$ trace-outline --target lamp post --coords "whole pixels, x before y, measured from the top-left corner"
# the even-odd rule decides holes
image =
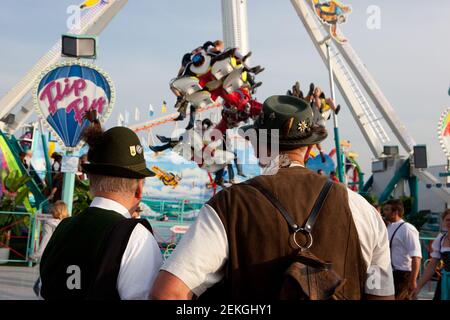
[[[63,180],[62,195],[62,200],[66,203],[68,210],[69,216],[73,215],[72,214],[73,204],[73,199],[75,184],[75,173],[73,172],[64,172]],[[72,156],[72,152],[66,152],[66,157],[68,157]]]

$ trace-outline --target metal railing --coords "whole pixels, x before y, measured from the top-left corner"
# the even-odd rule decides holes
[[[0,264],[15,263],[24,263],[31,267],[32,263],[28,258],[30,252],[29,250],[31,246],[31,238],[33,227],[34,214],[27,212],[14,212],[0,211],[0,216],[18,216],[19,218],[12,221],[6,225],[0,226],[0,247],[3,257],[0,257]],[[22,248],[18,248],[16,244],[20,244],[20,242],[16,243],[12,243],[10,242],[15,239],[26,239],[25,251],[23,252]],[[10,235],[14,232],[13,228],[19,228],[24,227],[28,229],[27,233],[18,232],[20,234]],[[11,254],[19,258],[11,259]]]

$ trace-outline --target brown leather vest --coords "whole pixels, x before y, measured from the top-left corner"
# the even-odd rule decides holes
[[[284,273],[291,262],[290,255],[297,249],[290,240],[290,233],[287,222],[266,198],[251,186],[243,185],[236,185],[221,191],[207,203],[218,213],[226,231],[229,245],[229,256],[224,283],[208,290],[201,298],[208,300],[226,299],[241,300],[276,300],[280,291]],[[367,268],[363,259],[359,239],[349,206],[346,187],[341,184],[334,184],[323,206],[312,232],[314,242],[310,251],[321,259],[333,263],[333,268],[346,282],[339,293],[347,299],[362,299]],[[302,225],[306,221],[315,201],[327,178],[301,167],[281,168],[276,175],[261,176],[254,178],[277,198],[295,219],[297,224]]]

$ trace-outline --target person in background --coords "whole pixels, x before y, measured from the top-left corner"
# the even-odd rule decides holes
[[[442,223],[444,231],[436,237],[432,244],[432,249],[431,258],[424,271],[422,276],[418,282],[417,287],[413,293],[413,298],[417,298],[417,296],[420,292],[427,282],[431,280],[436,271],[440,266],[449,273],[450,271],[450,237],[448,233],[450,229],[450,209],[446,209],[442,215]],[[441,281],[440,277],[436,287],[435,294],[433,300],[441,300]]]
[[[134,212],[130,212],[131,218],[134,219],[141,219],[141,214],[143,211],[143,210],[139,204]]]
[[[421,255],[421,248],[419,238],[419,233],[415,227],[409,223],[403,220],[404,208],[402,201],[397,199],[386,201],[383,208],[383,212],[386,219],[389,223],[387,227],[390,245],[392,266],[394,278],[395,292],[396,300],[409,300],[417,287],[417,279],[420,271]]]
[[[374,208],[375,208],[382,218],[387,228],[388,222],[384,216],[382,211],[382,207],[381,205],[376,203],[377,204],[373,204]]]
[[[43,224],[42,231],[42,236],[39,248],[39,250],[34,253],[29,258],[35,261],[39,261],[51,236],[60,222],[62,220],[68,217],[68,210],[67,206],[65,202],[59,200],[54,203],[50,208],[49,213],[52,217],[45,220]]]
[[[28,168],[32,167],[31,166],[31,162],[33,154],[33,153],[31,149],[27,149],[25,152],[25,159],[24,159],[26,163]]]
[[[56,172],[53,176],[52,182],[53,182],[52,188],[48,197],[48,199],[50,203],[54,203],[62,199],[63,178],[63,174],[60,172]]]
[[[62,155],[54,151],[51,156],[52,163],[51,167],[52,183],[52,187],[48,194],[48,200],[52,203],[54,203],[62,198],[63,175],[61,171],[62,165]]]
[[[49,213],[52,217],[45,220],[42,226],[42,234],[39,249],[35,252],[29,256],[29,259],[37,263],[39,262],[44,251],[53,233],[60,222],[64,219],[68,217],[68,209],[66,203],[62,201],[56,201],[50,208]],[[33,288],[36,295],[39,296],[40,288],[40,278],[38,278]]]
[[[382,210],[381,212],[382,209],[380,204],[375,204],[373,205],[374,207],[377,211],[378,212],[379,212],[381,216],[382,214]]]
[[[223,53],[224,49],[224,44],[222,40],[217,40],[213,42],[209,41],[207,41],[203,46],[203,48],[207,53],[208,54],[214,57],[219,55]]]
[[[28,170],[29,168],[28,164],[26,160],[26,153],[24,152],[20,152],[19,158],[20,156],[20,161],[25,168],[26,169]]]
[[[318,169],[317,172],[317,174],[324,176],[325,174],[323,170],[322,169]]]
[[[54,175],[59,172],[61,171],[62,163],[62,155],[56,152],[55,152],[51,155],[52,163],[52,167],[51,165],[52,170],[52,174]]]
[[[83,171],[82,165],[88,162],[87,159],[87,154],[83,155],[79,158],[78,171],[76,176],[79,181],[83,181],[88,180],[87,174],[84,172]]]

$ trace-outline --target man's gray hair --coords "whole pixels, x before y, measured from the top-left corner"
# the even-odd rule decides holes
[[[138,186],[139,179],[132,179],[119,177],[105,176],[101,175],[89,174],[90,188],[91,193],[94,194],[101,192],[134,193]]]

